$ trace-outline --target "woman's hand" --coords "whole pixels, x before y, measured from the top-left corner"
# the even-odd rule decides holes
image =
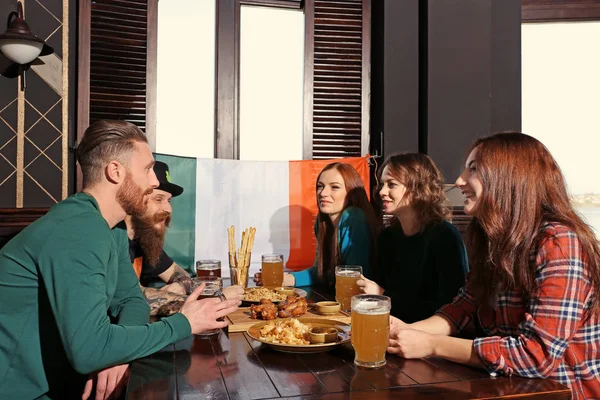
[[[411,359],[428,357],[434,355],[435,349],[435,336],[418,330],[411,329],[407,329],[397,325],[396,328],[390,330],[389,346],[387,352],[392,354],[396,354],[404,358]]]
[[[391,315],[390,316],[390,332],[391,332],[399,328],[406,329],[411,329],[409,325],[409,324],[404,323],[403,321],[398,318]]]
[[[368,279],[361,275],[360,279],[356,282],[358,287],[361,292],[365,294],[380,295],[384,294],[384,289],[380,287],[377,283]]]
[[[256,272],[253,279],[257,287],[258,286],[263,286],[262,277],[262,272]]]
[[[295,285],[295,278],[292,274],[288,273],[284,273],[283,283],[282,286],[287,287],[294,287]]]

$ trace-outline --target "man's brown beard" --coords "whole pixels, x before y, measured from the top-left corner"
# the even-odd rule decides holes
[[[151,187],[145,191],[133,181],[129,169],[126,174],[125,179],[122,185],[118,190],[116,195],[118,203],[128,215],[135,216],[143,216],[147,209],[147,195],[151,194],[153,189]]]
[[[152,216],[147,216],[139,217],[132,214],[132,220],[135,236],[138,240],[144,254],[144,262],[154,267],[158,265],[163,248],[166,231],[171,221],[171,215],[165,212],[161,212]],[[159,227],[155,226],[162,221],[166,222]]]

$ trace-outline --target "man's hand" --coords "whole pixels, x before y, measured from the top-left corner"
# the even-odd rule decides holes
[[[387,350],[388,353],[395,354],[407,359],[422,358],[434,355],[435,349],[435,336],[428,333],[412,329],[407,329],[400,327],[391,330],[390,333],[389,346]]]
[[[193,335],[209,330],[223,328],[229,324],[225,321],[218,321],[218,319],[236,311],[241,303],[238,299],[221,301],[219,298],[209,298],[197,300],[205,287],[204,282],[194,290],[189,296],[180,311],[188,320],[191,326]]]
[[[356,283],[361,293],[375,295],[381,295],[384,293],[384,289],[380,287],[377,283],[368,279],[361,275],[360,279]]]
[[[237,285],[233,286],[230,286],[222,289],[222,291],[224,295],[227,300],[237,300],[241,301],[243,299],[244,295],[244,290],[241,286]]]
[[[129,365],[125,364],[111,367],[89,375],[89,377],[84,388],[84,391],[82,395],[82,400],[87,400],[92,393],[93,388],[95,383],[96,389],[96,393],[95,400],[102,400],[115,399],[119,397],[123,389],[127,385],[128,369]]]

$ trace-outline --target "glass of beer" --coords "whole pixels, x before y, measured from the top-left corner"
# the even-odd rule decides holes
[[[377,368],[385,365],[386,361],[385,356],[389,341],[389,326],[391,303],[390,298],[386,296],[376,295],[357,295],[352,297],[351,302],[351,342],[355,350],[355,365],[368,368]]]
[[[198,298],[199,300],[209,298],[222,296],[221,290],[223,286],[221,277],[211,276],[200,277],[192,278],[192,290],[194,290],[203,283],[207,284]],[[216,334],[219,332],[219,328],[198,333],[197,336],[208,336]]]
[[[362,266],[343,265],[335,266],[336,286],[336,299],[341,305],[341,309],[346,312],[351,311],[351,297],[359,294],[359,288],[356,283],[362,273]]]
[[[218,260],[200,260],[196,262],[196,273],[199,278],[213,276],[216,277],[221,277],[221,262]]]
[[[283,271],[284,270],[283,263],[283,255],[279,254],[266,254],[262,256],[262,281],[264,286],[283,286]]]

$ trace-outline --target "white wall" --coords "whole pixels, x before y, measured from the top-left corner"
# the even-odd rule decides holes
[[[600,232],[600,54],[598,47],[600,36],[600,22],[579,22],[573,23],[522,24],[522,131],[537,138],[548,147],[559,164],[566,178],[569,188],[580,211],[595,228]]]
[[[304,15],[302,11],[250,6],[241,6],[240,47],[240,160],[300,160],[303,156],[303,105],[304,33]]]
[[[209,158],[214,158],[215,88],[215,36],[216,0],[159,0],[158,19],[157,108],[157,152],[175,155]]]

